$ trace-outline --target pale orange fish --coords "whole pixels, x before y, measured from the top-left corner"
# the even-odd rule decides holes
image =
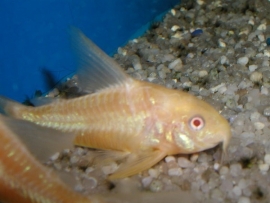
[[[70,147],[72,135],[65,135],[55,130],[43,128],[32,123],[25,121],[6,118],[0,115],[0,203],[62,203],[99,203],[104,202],[97,197],[90,198],[77,193],[73,191],[63,183],[51,169],[47,168],[37,161],[37,159],[29,151],[33,151],[37,158],[43,159],[49,156],[48,152],[61,149],[63,147]],[[53,133],[53,139],[50,137]],[[65,136],[65,140],[61,138]]]
[[[192,95],[182,91],[169,89],[155,84],[135,80],[125,74],[117,63],[109,57],[77,29],[73,29],[73,43],[79,57],[79,67],[78,72],[79,86],[90,92],[97,92],[69,100],[57,99],[52,103],[37,107],[27,107],[2,97],[0,99],[0,111],[19,119],[27,120],[37,124],[66,132],[76,133],[75,145],[99,149],[124,152],[132,157],[129,161],[120,165],[118,170],[108,178],[112,179],[121,178],[136,174],[151,167],[168,155],[179,154],[188,154],[202,151],[213,147],[222,142],[225,151],[231,137],[231,131],[228,123],[212,106]]]

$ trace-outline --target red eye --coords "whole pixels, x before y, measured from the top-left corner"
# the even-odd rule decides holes
[[[195,130],[199,130],[203,128],[204,126],[204,121],[201,117],[197,116],[196,116],[191,119],[189,124],[190,124],[191,129]]]

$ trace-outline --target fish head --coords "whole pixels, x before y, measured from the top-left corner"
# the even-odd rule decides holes
[[[193,153],[205,150],[213,147],[220,143],[224,144],[223,145],[223,151],[225,151],[229,143],[231,136],[231,131],[230,126],[227,120],[216,110],[210,105],[204,101],[199,99],[192,95],[183,92],[179,92],[179,95],[169,101],[174,103],[169,106],[173,106],[174,109],[170,109],[173,113],[173,118],[171,122],[172,129],[171,134],[171,139],[177,147],[180,153]]]

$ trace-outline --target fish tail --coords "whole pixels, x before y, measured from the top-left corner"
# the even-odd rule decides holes
[[[1,123],[9,128],[10,132],[12,132],[20,142],[26,146],[29,151],[33,154],[35,154],[35,157],[42,162],[48,160],[48,158],[57,152],[65,149],[69,149],[73,148],[73,141],[76,135],[72,133],[66,133],[56,130],[45,127],[39,126],[35,124],[28,121],[21,120],[3,116],[0,115],[0,125]]]
[[[5,115],[10,116],[16,117],[16,113],[22,109],[27,108],[24,105],[12,100],[2,96],[0,96],[0,113]]]
[[[49,137],[52,132],[48,132],[46,128],[41,128],[29,122],[5,117],[0,115],[0,176],[0,202],[9,202],[7,203],[16,202],[32,203],[43,202],[72,202],[91,203],[95,202],[100,203],[99,197],[89,197],[76,193],[63,182],[52,170],[47,168],[39,162],[36,158],[40,158],[36,155],[41,151],[43,158],[45,154],[49,155],[47,151],[52,151],[52,147],[56,148],[58,144],[54,146],[52,145],[53,141],[50,143],[45,141],[53,137],[45,138],[46,133]],[[56,142],[60,140],[53,140]]]

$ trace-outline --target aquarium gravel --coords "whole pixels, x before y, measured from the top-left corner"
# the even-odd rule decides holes
[[[128,74],[137,79],[160,84],[170,88],[186,91],[208,102],[218,110],[230,122],[232,131],[232,139],[226,153],[222,158],[222,151],[220,146],[197,154],[169,156],[152,168],[132,177],[110,182],[106,179],[107,175],[118,169],[119,160],[105,159],[99,151],[83,148],[68,149],[53,155],[46,165],[54,168],[58,171],[66,171],[75,176],[74,189],[84,194],[107,194],[148,191],[154,196],[158,193],[164,191],[186,191],[194,198],[193,202],[199,203],[204,202],[213,203],[220,202],[251,203],[269,202],[270,184],[269,168],[270,164],[270,67],[269,63],[270,53],[270,2],[266,0],[239,0],[235,1],[227,0],[199,0],[195,1],[186,0],[169,11],[161,22],[153,22],[150,29],[142,37],[129,41],[127,45],[119,48],[114,58]],[[75,97],[83,94],[76,85],[76,76],[49,93],[49,96]]]

